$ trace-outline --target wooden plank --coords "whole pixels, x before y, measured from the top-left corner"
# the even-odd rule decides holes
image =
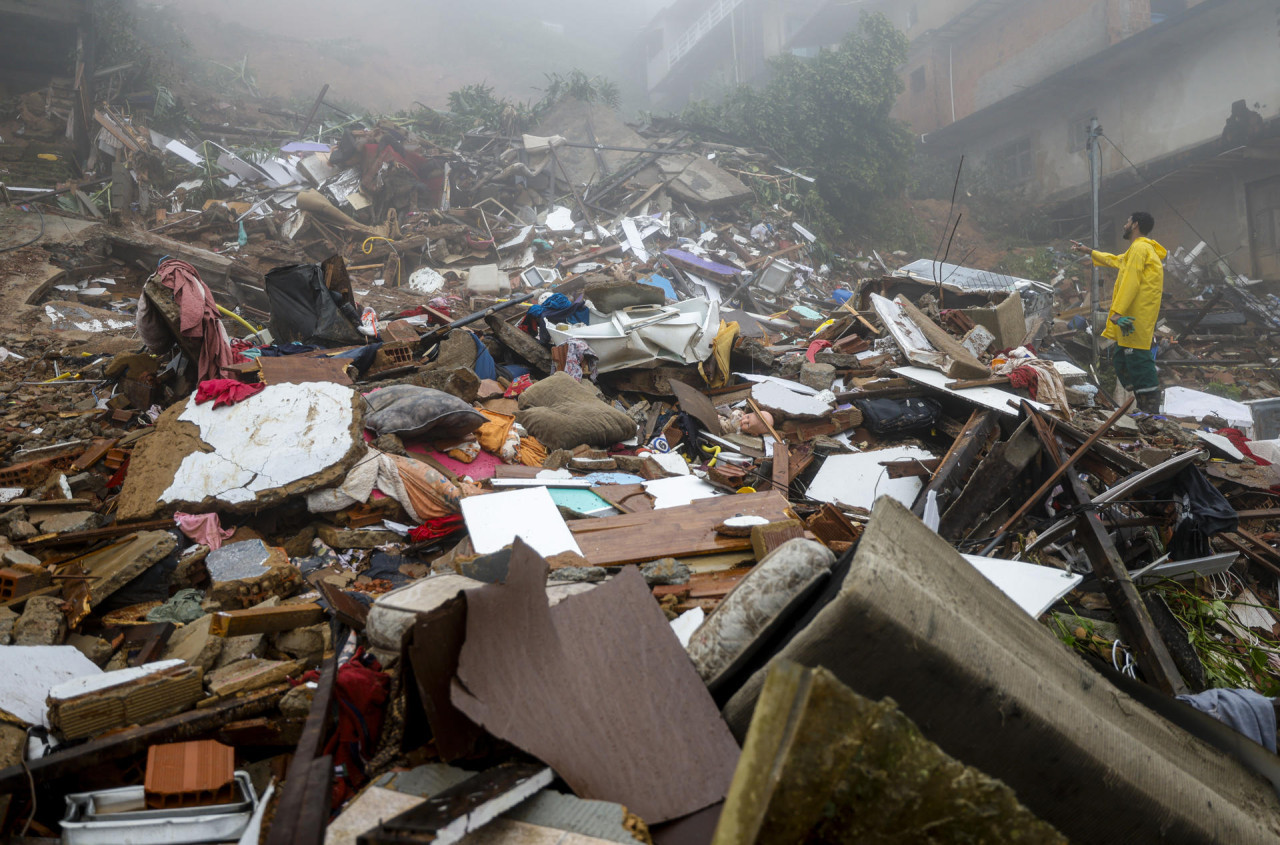
[[[1038,439],[1030,430],[1030,422],[1026,422],[1006,441],[997,442],[975,469],[968,482],[950,507],[943,511],[938,533],[948,540],[955,541],[968,534],[978,527],[979,518],[1010,496],[1014,483],[1041,450]]]
[[[583,554],[593,566],[611,566],[644,562],[665,557],[679,557],[749,550],[750,537],[724,537],[716,533],[715,526],[735,515],[758,515],[775,522],[790,518],[788,501],[774,490],[760,493],[724,496],[699,501],[687,506],[587,520],[573,521],[568,525]]]
[[[929,491],[935,491],[939,513],[945,512],[960,490],[963,479],[970,472],[984,448],[997,433],[999,417],[997,412],[987,409],[975,409],[960,434],[953,442],[930,481],[920,492],[912,507],[912,512],[919,516],[923,515]]]
[[[328,804],[330,787],[327,777],[323,784],[313,784],[311,780],[312,765],[317,759],[327,739],[337,666],[336,650],[324,663],[302,735],[289,766],[267,839],[267,845],[292,845],[296,840],[294,834],[309,804],[321,803]],[[318,844],[323,839],[319,837],[312,841]]]
[[[790,453],[786,441],[779,440],[774,443],[773,451],[771,483],[773,488],[784,495],[788,494],[790,483]]]
[[[1223,534],[1218,537],[1224,542],[1247,557],[1253,562],[1261,566],[1280,577],[1280,568],[1250,546],[1229,534]]]
[[[642,484],[624,484],[602,485],[592,488],[595,493],[615,508],[624,513],[633,513],[649,511],[653,511],[653,499],[647,492]]]
[[[751,530],[751,540],[753,552],[757,561],[761,561],[772,551],[790,540],[805,537],[805,527],[799,520],[784,520],[786,521],[753,526]]]
[[[229,637],[280,632],[322,623],[328,618],[324,608],[317,604],[309,603],[270,607],[257,607],[216,613],[210,625],[210,633],[215,636]]]
[[[53,535],[42,535],[20,544],[25,547],[37,549],[58,546],[87,544],[98,540],[109,539],[141,531],[166,530],[175,527],[172,518],[142,522],[118,524],[104,528]]]
[[[1149,682],[1170,696],[1190,692],[1173,659],[1106,528],[1096,514],[1086,509],[1077,518],[1076,537],[1082,544],[1114,613],[1125,642],[1132,648],[1140,669]],[[1071,461],[1049,429],[1045,417],[1025,402],[1023,408],[1037,427],[1043,446],[1061,470],[1069,470]],[[1078,506],[1090,504],[1091,497],[1077,473],[1062,471],[1054,474],[1061,476],[1066,496]]]

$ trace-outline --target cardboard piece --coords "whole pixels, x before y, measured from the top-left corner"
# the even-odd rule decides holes
[[[620,802],[651,824],[674,819],[713,804],[725,795],[739,751],[679,642],[638,572],[632,568],[588,593],[568,598],[549,610],[546,597],[547,564],[525,542],[515,542],[507,581],[467,592],[466,636],[451,697],[456,707],[487,730],[552,766],[580,797]]]

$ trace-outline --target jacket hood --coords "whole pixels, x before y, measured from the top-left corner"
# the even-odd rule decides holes
[[[1145,237],[1140,237],[1134,241],[1134,243],[1143,242],[1149,243],[1157,255],[1162,262],[1166,259],[1168,252],[1166,248],[1152,239]]]

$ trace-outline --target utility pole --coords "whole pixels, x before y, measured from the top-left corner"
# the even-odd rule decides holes
[[[1093,249],[1098,250],[1100,243],[1100,197],[1101,165],[1099,144],[1102,128],[1095,116],[1091,121],[1089,129],[1088,148],[1091,176],[1092,198],[1091,204],[1092,214],[1092,241]],[[1091,308],[1091,341],[1093,365],[1097,367],[1100,359],[1099,340],[1102,325],[1099,320],[1101,297],[1100,272],[1097,266],[1093,264],[1090,290]]]

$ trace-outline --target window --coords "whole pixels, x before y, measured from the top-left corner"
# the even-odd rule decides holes
[[[912,94],[918,94],[924,92],[927,86],[927,81],[926,68],[922,66],[911,73],[910,86]]]
[[[1069,152],[1081,152],[1087,150],[1091,123],[1096,114],[1092,111],[1075,116],[1069,123]]]
[[[990,157],[992,170],[998,182],[1005,186],[1017,186],[1029,181],[1034,175],[1034,159],[1031,138],[1028,136],[1002,146],[994,150]]]

